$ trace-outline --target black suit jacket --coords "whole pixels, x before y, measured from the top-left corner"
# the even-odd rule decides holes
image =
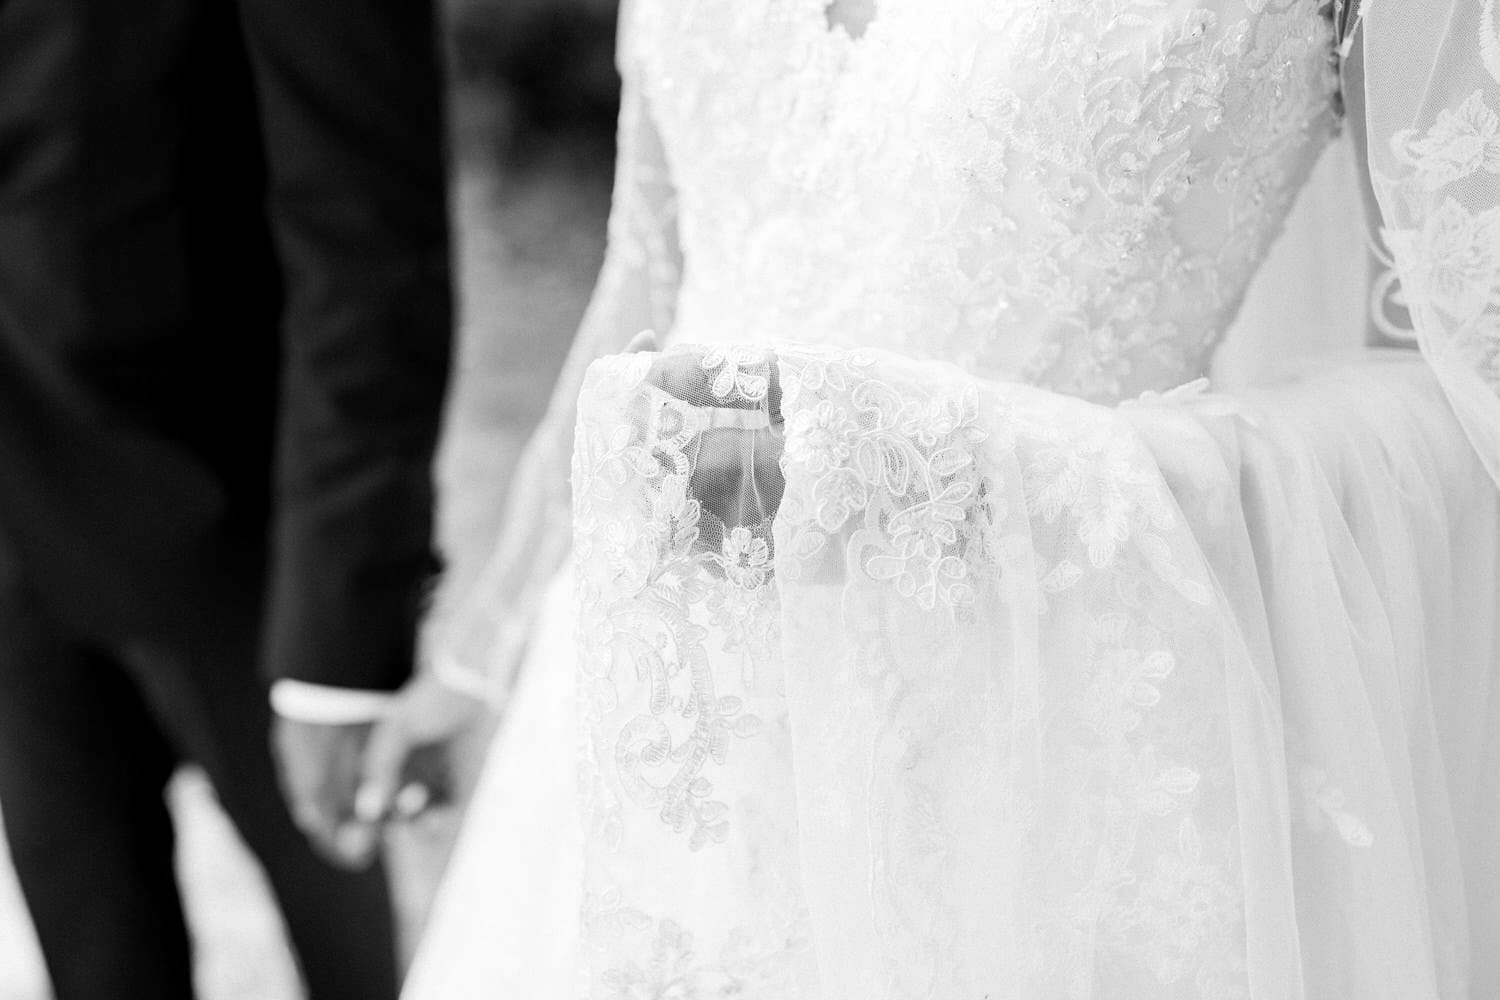
[[[172,642],[215,628],[224,615],[266,601],[265,661],[271,675],[341,686],[391,688],[408,676],[421,593],[433,569],[431,464],[449,364],[450,295],[440,76],[430,0],[148,0],[0,0],[0,574],[35,590],[60,617],[106,642]]]

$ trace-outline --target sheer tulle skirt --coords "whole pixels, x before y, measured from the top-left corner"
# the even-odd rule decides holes
[[[1228,398],[1189,389],[1111,409],[900,358],[787,348],[774,359],[722,350],[694,356],[703,387],[685,392],[679,359],[607,359],[593,367],[583,398],[575,470],[578,600],[556,595],[492,760],[410,990],[411,997],[806,998],[1026,997],[1473,998],[1500,996],[1500,802],[1484,785],[1500,768],[1499,499],[1428,372],[1415,360],[1366,359],[1271,391]],[[774,519],[763,517],[769,447],[784,455],[784,492]],[[577,650],[554,640],[563,617],[579,621]],[[785,442],[758,416],[779,403]]]
[[[567,997],[578,995],[577,931],[583,851],[576,796],[575,645],[572,639],[577,613],[569,572],[556,580],[543,603],[533,642],[510,705],[490,747],[451,862],[402,996],[430,1000],[482,1000]]]

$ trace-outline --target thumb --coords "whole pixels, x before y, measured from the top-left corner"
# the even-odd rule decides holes
[[[391,814],[405,764],[410,751],[410,739],[398,715],[384,719],[375,725],[371,732],[365,747],[362,761],[360,783],[354,806],[356,818],[366,824],[379,823]]]
[[[654,330],[646,329],[636,334],[627,344],[623,353],[654,352],[658,350],[658,337]]]

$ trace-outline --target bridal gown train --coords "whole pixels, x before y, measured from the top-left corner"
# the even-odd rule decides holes
[[[1368,0],[1362,12],[1315,0],[880,0],[866,25],[859,5],[812,0],[635,0],[623,7],[621,156],[609,257],[554,407],[529,451],[506,537],[456,655],[510,665],[527,630],[531,644],[407,993],[416,1000],[579,997],[621,1000],[1111,999],[1416,1000],[1500,997],[1500,488],[1500,38],[1490,0],[1453,4]],[[1368,140],[1348,184],[1368,184],[1390,273],[1374,281],[1376,328],[1412,331],[1423,352],[1372,353],[1260,391],[1214,392],[1200,380],[1318,154],[1344,123]],[[643,327],[662,331],[664,353],[616,354]],[[571,543],[571,570],[542,585]]]

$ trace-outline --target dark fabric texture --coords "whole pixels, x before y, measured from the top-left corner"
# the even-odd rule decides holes
[[[5,0],[0,9],[0,351],[0,558],[26,577],[61,620],[111,640],[166,639],[211,626],[219,607],[263,586],[270,592],[263,663],[270,675],[350,687],[394,688],[408,676],[419,600],[433,568],[431,462],[449,363],[450,299],[440,88],[433,16],[428,0],[242,0],[240,7],[197,0],[149,0],[124,6],[75,0]]]
[[[223,806],[260,862],[280,906],[312,1000],[394,1000],[397,994],[393,922],[383,870],[351,874],[337,871],[318,860],[282,806],[266,734],[270,722],[264,688],[250,661],[255,618],[227,623],[214,639],[168,651],[144,645],[125,650],[103,649],[57,622],[26,593],[13,588],[0,590],[0,797],[4,804],[6,836],[59,1000],[191,1000],[189,944],[173,873],[173,832],[162,792],[180,760],[199,761],[212,780]]]

